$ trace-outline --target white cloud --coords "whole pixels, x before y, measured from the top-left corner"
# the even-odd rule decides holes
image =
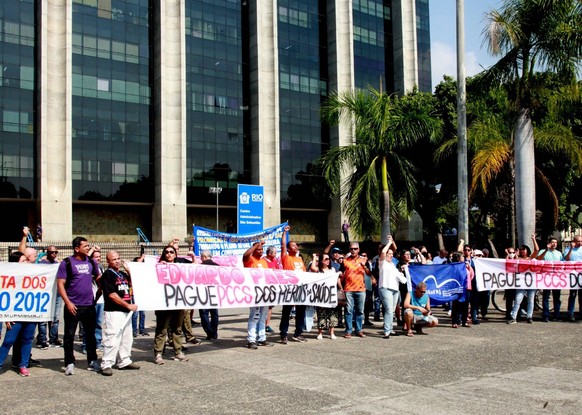
[[[456,49],[445,43],[436,41],[432,43],[431,48],[432,74],[432,80],[433,88],[443,80],[443,76],[446,75],[450,76],[456,79],[457,75],[457,58]],[[473,51],[465,51],[465,68],[466,76],[472,76],[482,71],[483,69],[478,63],[477,52]]]

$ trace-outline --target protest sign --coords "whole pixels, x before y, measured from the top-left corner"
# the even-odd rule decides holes
[[[428,265],[412,264],[408,266],[406,271],[408,280],[409,291],[412,292],[418,283],[425,282],[427,286],[427,293],[430,299],[431,305],[441,305],[456,300],[465,301],[465,291],[467,275],[467,271],[464,263],[452,263],[454,264],[434,265]]]
[[[512,259],[496,259],[474,258],[476,270],[475,275],[478,291],[509,289],[582,289],[582,261],[547,261]]]
[[[52,317],[56,290],[56,275],[58,264],[0,263],[0,321],[21,321],[25,322],[40,321],[52,321]]]
[[[252,246],[257,241],[265,241],[265,248],[271,245],[280,247],[284,228],[288,223],[286,222],[276,226],[259,232],[240,234],[230,234],[216,231],[196,226],[194,226],[193,233],[195,238],[194,243],[194,253],[199,256],[201,251],[207,250],[211,252],[213,256],[233,256],[242,257],[246,250]]]
[[[128,264],[131,274],[135,302],[141,310],[201,309],[230,308],[293,304],[332,307],[337,305],[337,274],[310,273],[275,269],[244,268],[175,263],[167,264],[163,263],[153,264],[132,262]]]

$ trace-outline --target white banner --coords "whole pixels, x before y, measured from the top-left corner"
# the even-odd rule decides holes
[[[473,258],[476,270],[475,275],[478,291],[505,289],[582,289],[582,261],[550,261],[503,259]]]
[[[26,322],[35,321],[52,321],[56,285],[55,281],[58,264],[0,263],[0,321],[22,321]]]
[[[134,299],[140,310],[201,309],[230,308],[293,304],[332,307],[337,306],[337,274],[309,273],[274,269],[246,268],[177,263],[173,264],[154,264],[132,262],[127,264],[131,271]]]

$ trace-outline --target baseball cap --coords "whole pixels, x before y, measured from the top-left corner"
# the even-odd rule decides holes
[[[336,247],[332,248],[331,252],[334,253],[342,253],[342,250],[340,248]]]
[[[474,257],[475,256],[479,256],[479,255],[483,256],[483,252],[481,250],[477,249],[476,248],[473,252]]]

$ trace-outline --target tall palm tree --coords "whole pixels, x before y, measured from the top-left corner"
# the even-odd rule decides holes
[[[533,129],[531,117],[531,112],[534,105],[532,91],[544,85],[536,84],[534,75],[540,68],[554,72],[566,82],[573,82],[580,67],[580,60],[582,48],[582,3],[578,0],[504,0],[500,10],[493,10],[486,15],[488,23],[483,32],[490,51],[493,55],[501,56],[500,61],[484,72],[484,80],[495,79],[510,87],[518,113],[514,128],[513,149],[515,156],[516,212],[519,243],[525,243],[535,229],[535,166]]]
[[[381,224],[381,242],[386,243],[387,237],[391,232],[391,197],[396,205],[395,211],[409,213],[414,203],[416,192],[415,167],[402,153],[423,139],[434,139],[440,135],[442,127],[440,119],[433,113],[434,105],[432,95],[415,92],[402,96],[390,95],[369,87],[368,91],[350,91],[340,94],[332,94],[322,108],[322,119],[332,125],[348,123],[354,133],[353,145],[331,148],[320,159],[324,176],[333,193],[342,195],[342,206],[356,232],[362,235],[369,236],[377,233],[379,224]]]

